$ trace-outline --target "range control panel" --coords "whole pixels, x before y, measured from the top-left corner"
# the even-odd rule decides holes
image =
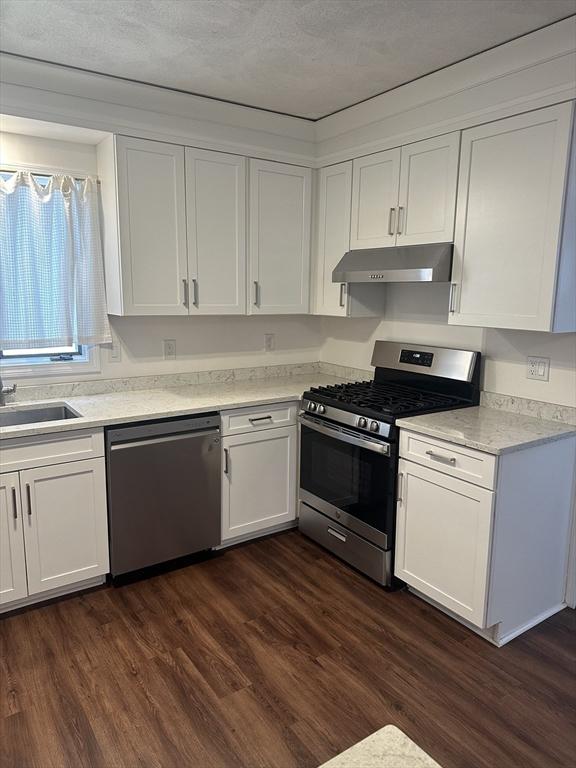
[[[399,363],[405,363],[427,367],[431,367],[433,362],[434,353],[430,352],[419,351],[404,349],[402,349],[400,354]]]

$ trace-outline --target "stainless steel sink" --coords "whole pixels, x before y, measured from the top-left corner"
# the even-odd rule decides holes
[[[19,408],[12,408],[5,410],[0,410],[0,427],[6,427],[19,425],[62,420],[78,418],[80,415],[64,404],[56,404],[39,407],[28,406]]]

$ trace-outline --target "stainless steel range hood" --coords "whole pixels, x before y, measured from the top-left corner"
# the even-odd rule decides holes
[[[346,253],[333,271],[332,281],[338,283],[414,282],[450,282],[453,247],[453,243],[442,243],[406,246],[351,250]]]

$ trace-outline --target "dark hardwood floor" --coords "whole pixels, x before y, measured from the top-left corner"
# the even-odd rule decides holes
[[[119,588],[109,587],[4,618],[0,623],[0,764],[4,767],[184,768],[188,767],[313,768],[387,724],[397,725],[445,768],[574,768],[576,757],[576,674],[575,613],[567,609],[502,649],[495,648],[407,592],[388,594],[293,531],[231,550],[206,562]]]

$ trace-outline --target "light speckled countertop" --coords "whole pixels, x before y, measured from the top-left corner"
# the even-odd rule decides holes
[[[399,729],[392,725],[388,725],[322,765],[320,768],[441,768],[439,764],[435,761]]]
[[[87,396],[69,397],[48,401],[24,403],[3,407],[2,412],[29,407],[38,407],[47,403],[65,403],[82,416],[75,419],[29,424],[0,428],[0,439],[92,428],[116,424],[178,416],[270,403],[299,400],[304,392],[311,387],[342,382],[340,378],[320,374],[312,375],[242,381],[229,383],[117,392]]]
[[[576,435],[576,427],[553,421],[549,421],[496,409],[480,406],[411,417],[397,420],[398,426],[415,432],[444,440],[495,455],[514,451]]]

